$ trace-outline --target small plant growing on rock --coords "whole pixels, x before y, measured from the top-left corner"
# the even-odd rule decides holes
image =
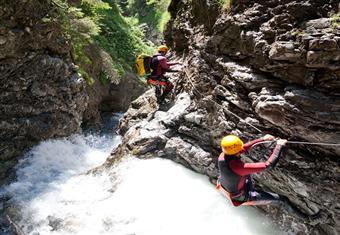
[[[219,0],[219,4],[220,4],[222,10],[228,12],[226,13],[230,13],[234,2],[234,0]]]
[[[291,31],[291,36],[296,38],[303,35],[304,33],[302,31],[298,30],[295,30]]]
[[[335,29],[340,27],[340,12],[336,14],[334,14],[331,18],[331,24],[334,29],[335,27]]]

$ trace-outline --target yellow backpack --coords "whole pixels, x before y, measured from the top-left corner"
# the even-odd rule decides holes
[[[142,54],[137,56],[135,64],[136,64],[137,73],[138,75],[143,77],[146,76],[146,77],[150,75],[152,71],[151,66],[153,56],[144,55]]]

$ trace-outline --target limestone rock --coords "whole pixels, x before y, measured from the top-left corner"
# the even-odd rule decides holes
[[[5,0],[0,2],[0,16],[1,20],[0,29],[0,130],[0,181],[11,173],[10,169],[16,164],[18,158],[26,150],[42,140],[70,135],[81,130],[80,126],[95,122],[99,123],[100,111],[124,111],[132,100],[145,90],[130,73],[126,78],[120,79],[112,69],[112,59],[108,54],[95,45],[89,45],[85,52],[92,62],[89,74],[94,78],[98,78],[103,71],[108,75],[108,82],[104,85],[99,80],[89,87],[77,71],[77,67],[72,61],[70,40],[66,38],[60,23],[54,20],[45,22],[46,17],[53,17],[50,15],[54,2],[48,1],[28,0],[19,3]],[[127,88],[131,92],[126,92]]]
[[[331,26],[330,16],[338,11],[338,1],[307,1],[280,0],[261,1],[249,0],[240,2],[235,1],[229,14],[216,12],[214,7],[203,1],[172,1],[169,8],[172,18],[165,33],[168,43],[179,52],[185,52],[184,71],[176,82],[175,92],[178,96],[174,105],[179,105],[179,96],[185,95],[190,101],[188,105],[181,105],[177,115],[158,111],[149,98],[149,105],[139,101],[131,107],[122,122],[123,144],[112,154],[111,158],[134,154],[140,157],[164,157],[172,159],[198,172],[208,175],[214,182],[218,174],[216,163],[220,150],[219,144],[222,137],[227,134],[237,134],[245,141],[251,140],[268,133],[294,141],[336,143],[340,138],[340,108],[339,31]],[[296,214],[283,209],[263,208],[290,234],[338,234],[340,229],[338,204],[336,200],[339,196],[339,148],[334,146],[287,144],[287,150],[275,170],[253,175],[259,186],[286,196],[297,210]],[[264,146],[258,145],[249,153],[242,156],[247,162],[264,161],[272,151]]]

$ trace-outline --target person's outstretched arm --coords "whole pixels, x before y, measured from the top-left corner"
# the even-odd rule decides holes
[[[231,161],[229,165],[232,170],[232,171],[241,176],[244,176],[260,172],[266,169],[267,167],[265,162],[249,163],[244,163],[241,161]]]
[[[271,155],[266,162],[266,166],[268,167],[272,167],[276,165],[279,159],[280,154],[283,146],[286,144],[287,140],[283,139],[279,139],[281,140],[278,140],[276,145]]]
[[[243,152],[245,152],[249,151],[254,144],[259,143],[265,141],[272,140],[275,138],[271,135],[268,134],[258,139],[248,142],[245,144],[244,144],[243,148]]]
[[[172,69],[170,68],[175,65],[182,64],[179,62],[167,62],[167,66],[168,66],[167,72],[180,72],[180,70]]]
[[[174,72],[182,72],[179,70],[169,69],[165,72],[171,72],[169,73]]]
[[[180,64],[180,62],[167,62],[167,64],[168,66],[172,66]]]
[[[244,163],[241,161],[231,161],[230,164],[231,169],[237,174],[241,176],[243,176],[256,173],[263,171],[268,168],[276,165],[276,164],[279,159],[280,153],[287,140],[278,140],[277,144],[274,149],[271,155],[266,162],[248,163]]]

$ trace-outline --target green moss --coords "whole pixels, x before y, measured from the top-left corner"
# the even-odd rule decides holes
[[[105,71],[103,71],[100,73],[99,80],[100,80],[102,84],[106,84],[109,80],[108,76]]]
[[[336,28],[340,27],[340,13],[336,13],[338,14],[334,14],[331,18],[331,23],[333,28]]]
[[[170,13],[166,11],[166,12],[163,13],[160,19],[158,26],[159,31],[162,32],[164,31],[166,25],[170,19],[171,17]]]
[[[85,80],[88,85],[91,86],[94,84],[95,80],[90,76],[89,75],[83,68],[79,67],[78,70],[78,71]]]
[[[140,151],[136,148],[135,148],[131,151],[132,153],[132,155],[137,156],[141,155],[140,154]]]
[[[294,37],[298,37],[303,35],[304,33],[302,31],[298,30],[295,30],[291,32],[291,35]]]
[[[231,10],[234,3],[234,0],[219,0],[219,4],[222,10],[228,12],[228,14]]]

